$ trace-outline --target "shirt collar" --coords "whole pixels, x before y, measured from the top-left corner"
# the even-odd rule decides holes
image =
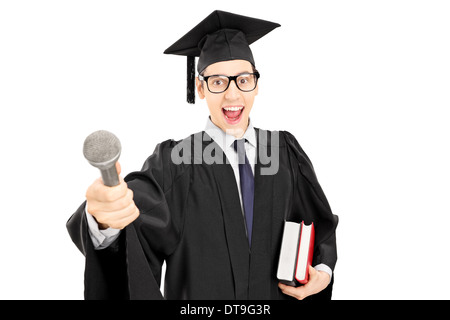
[[[225,145],[229,147],[233,144],[236,139],[234,136],[228,134],[218,127],[211,121],[210,117],[208,117],[205,129],[205,131],[215,142],[221,146]],[[247,139],[247,140],[251,146],[256,147],[256,135],[255,130],[252,124],[251,119],[249,119],[249,123],[247,128],[242,138],[240,139]]]

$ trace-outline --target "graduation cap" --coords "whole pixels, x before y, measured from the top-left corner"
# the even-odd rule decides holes
[[[216,10],[171,46],[164,51],[165,54],[171,54],[187,56],[187,99],[188,103],[195,103],[195,57],[199,57],[198,61],[197,70],[200,74],[207,66],[217,62],[240,59],[248,61],[255,67],[254,59],[249,45],[261,38],[280,25],[276,23],[222,11]]]

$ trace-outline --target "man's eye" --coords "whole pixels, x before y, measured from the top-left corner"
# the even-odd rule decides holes
[[[239,81],[240,84],[244,84],[248,83],[249,80],[246,78],[240,78]]]
[[[223,81],[221,80],[215,80],[214,82],[213,80],[213,85],[218,86],[219,86],[223,85]]]

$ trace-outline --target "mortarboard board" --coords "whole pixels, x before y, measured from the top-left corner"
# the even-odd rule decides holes
[[[164,51],[165,54],[171,54],[187,56],[187,101],[190,103],[195,103],[195,57],[199,57],[197,69],[200,74],[209,65],[217,62],[240,59],[249,61],[255,67],[255,62],[251,51],[249,45],[261,38],[274,29],[281,25],[268,21],[216,10],[171,46]]]

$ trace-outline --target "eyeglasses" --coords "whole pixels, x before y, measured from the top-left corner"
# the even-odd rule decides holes
[[[248,92],[252,91],[256,88],[257,82],[260,76],[258,72],[252,73],[246,73],[235,76],[215,75],[207,76],[205,77],[201,75],[198,76],[200,81],[206,81],[208,89],[211,93],[219,94],[225,92],[228,88],[231,82],[234,81],[238,89],[244,92]]]

